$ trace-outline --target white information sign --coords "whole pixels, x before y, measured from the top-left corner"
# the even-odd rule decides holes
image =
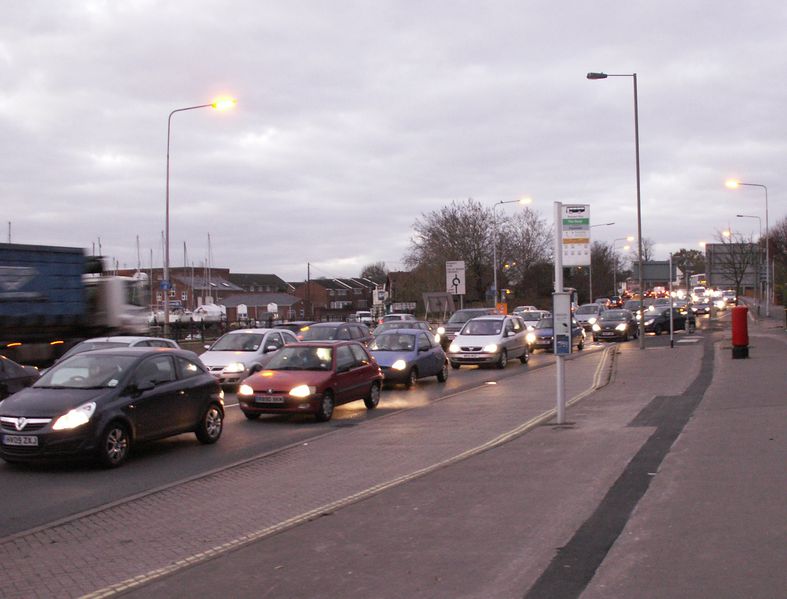
[[[590,205],[564,204],[562,208],[562,236],[561,241],[563,266],[588,266],[591,262],[590,210]]]
[[[463,295],[466,293],[465,284],[465,261],[446,261],[446,292],[455,295]]]

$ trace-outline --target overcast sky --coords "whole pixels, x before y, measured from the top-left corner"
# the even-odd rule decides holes
[[[213,265],[239,272],[275,273],[288,280],[304,280],[308,261],[314,276],[356,276],[365,264],[382,260],[392,269],[400,269],[417,216],[469,196],[489,205],[527,195],[551,223],[554,201],[591,204],[592,224],[614,221],[614,226],[594,228],[594,240],[606,241],[636,233],[633,85],[630,76],[588,82],[586,72],[638,73],[643,236],[656,242],[656,259],[680,247],[695,248],[729,225],[744,235],[758,234],[758,220],[735,218],[738,212],[765,217],[764,193],[758,188],[725,189],[727,177],[768,185],[771,225],[785,215],[784,169],[787,152],[787,4],[773,0],[753,3],[679,0],[578,1],[287,1],[44,0],[3,3],[0,36],[0,194],[4,224],[0,240],[21,243],[95,247],[127,267],[136,267],[138,235],[143,268],[163,264],[167,116],[174,109],[207,103],[224,93],[238,98],[235,111],[191,110],[173,116],[170,183],[171,265],[182,266],[185,241],[190,265],[205,262],[210,233]],[[514,204],[498,208],[499,215],[517,210]]]

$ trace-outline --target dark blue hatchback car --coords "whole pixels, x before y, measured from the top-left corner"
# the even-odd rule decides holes
[[[442,348],[430,332],[419,329],[398,329],[381,333],[370,344],[369,349],[382,370],[385,382],[394,383],[403,383],[408,387],[412,387],[419,378],[434,376],[441,382],[446,382],[448,374],[448,361]]]

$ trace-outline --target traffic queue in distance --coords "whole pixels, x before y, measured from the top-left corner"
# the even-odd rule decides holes
[[[383,387],[413,387],[422,379],[434,377],[440,384],[447,381],[450,370],[472,365],[505,369],[512,360],[526,366],[533,351],[552,351],[554,340],[552,313],[533,306],[518,306],[509,316],[488,308],[459,309],[443,324],[420,321],[410,314],[386,314],[372,330],[363,322],[323,322],[299,321],[270,327],[231,330],[206,346],[200,356],[169,339],[143,336],[98,337],[80,342],[44,371],[17,364],[0,355],[0,455],[6,462],[17,463],[64,458],[89,457],[110,468],[124,464],[137,443],[189,432],[202,444],[216,444],[223,432],[225,415],[224,390],[236,392],[240,410],[248,420],[257,420],[262,414],[307,414],[322,423],[331,420],[336,406],[361,400],[369,411],[378,407]],[[638,336],[640,300],[630,300],[621,306],[606,299],[576,308],[571,320],[572,345],[582,351],[590,335],[594,341],[625,341]],[[644,298],[645,331],[658,335],[668,327],[671,312],[675,328],[694,329],[701,298],[692,307],[680,300],[665,306],[663,298]]]

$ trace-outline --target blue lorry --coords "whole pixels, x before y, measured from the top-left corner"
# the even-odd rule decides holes
[[[87,256],[81,248],[15,244],[0,244],[0,353],[20,363],[47,365],[80,340],[88,337],[111,334],[143,334],[147,332],[147,304],[144,284],[130,277],[109,276],[104,271],[100,258]]]

